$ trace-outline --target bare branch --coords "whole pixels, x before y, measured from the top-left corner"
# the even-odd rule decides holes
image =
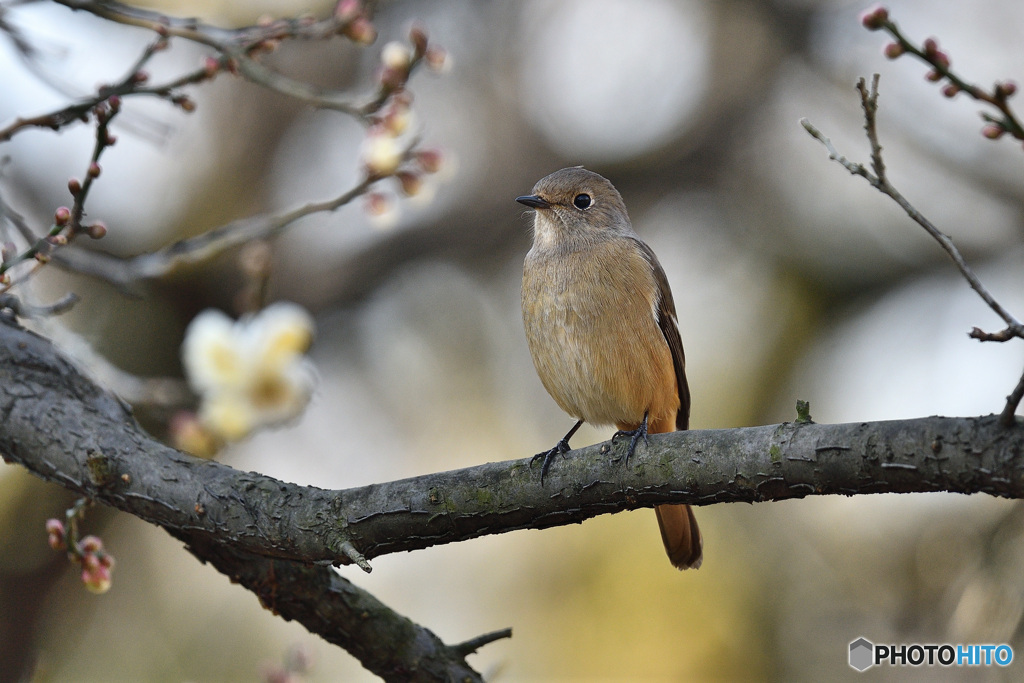
[[[205,261],[227,250],[258,239],[267,239],[275,236],[303,217],[322,212],[333,212],[366,192],[379,178],[366,177],[359,183],[335,198],[305,205],[277,215],[259,215],[237,220],[191,238],[182,239],[156,251],[125,258],[91,250],[79,249],[60,250],[53,255],[54,263],[73,271],[109,282],[125,292],[139,294],[144,283],[165,276],[180,267]]]
[[[829,153],[829,158],[839,163],[852,174],[863,177],[872,186],[895,201],[905,213],[937,241],[950,257],[970,286],[1008,326],[1001,332],[992,334],[984,332],[976,327],[969,333],[970,337],[984,341],[1006,341],[1012,338],[1024,338],[1024,325],[994,298],[970,267],[950,237],[941,231],[909,202],[888,180],[883,162],[876,124],[879,75],[875,74],[869,89],[864,78],[860,78],[857,85],[865,118],[864,128],[870,145],[873,174],[862,165],[852,162],[838,152],[830,140],[805,118],[799,121],[806,131],[825,146]],[[1024,395],[1024,389],[1019,384],[1017,389],[1007,397],[1007,404],[1002,412],[1004,424],[1010,425],[1013,416]]]
[[[483,645],[511,635],[511,629],[479,636],[465,643],[447,646],[434,633],[392,610],[366,591],[356,586],[328,567],[264,558],[237,551],[208,538],[191,538],[187,532],[171,531],[172,535],[185,542],[190,552],[257,595],[263,605],[285,619],[298,621],[311,632],[348,651],[368,670],[389,681],[455,681],[482,682],[483,678],[465,662],[465,657]],[[476,645],[469,650],[467,644]]]

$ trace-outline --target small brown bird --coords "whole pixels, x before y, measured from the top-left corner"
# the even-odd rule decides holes
[[[517,197],[518,202],[535,209],[533,245],[525,260],[522,293],[522,311],[527,340],[537,373],[549,394],[577,423],[554,448],[534,457],[542,460],[541,482],[555,456],[570,451],[568,441],[583,423],[617,426],[615,437],[630,436],[626,465],[639,440],[651,433],[688,429],[690,402],[683,351],[672,295],[664,272],[652,250],[634,232],[620,194],[606,178],[580,167],[559,170],[538,181],[531,195]],[[660,505],[656,512],[665,548],[673,565],[679,569],[698,568],[702,561],[702,538],[690,505]]]

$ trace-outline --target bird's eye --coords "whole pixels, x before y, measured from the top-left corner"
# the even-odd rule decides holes
[[[582,210],[586,210],[591,206],[592,202],[590,195],[584,193],[576,195],[573,201],[574,206]]]

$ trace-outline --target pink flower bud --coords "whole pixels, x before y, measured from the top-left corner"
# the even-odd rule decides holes
[[[79,548],[83,554],[95,553],[103,549],[103,544],[101,539],[94,535],[88,535],[79,541]]]
[[[450,71],[452,62],[448,52],[444,48],[437,46],[430,46],[426,51],[424,59],[429,69],[435,73],[441,74]]]
[[[885,57],[889,59],[896,59],[905,53],[905,49],[901,43],[893,42],[886,45],[883,52]]]
[[[101,173],[101,168],[99,164],[95,162],[91,162],[89,166],[87,171],[87,175],[92,178],[97,178]]]
[[[441,168],[443,164],[443,155],[440,150],[431,148],[419,149],[415,154],[416,161],[422,170],[426,173],[430,174],[438,172]]]
[[[132,75],[132,82],[139,85],[146,83],[149,79],[149,73],[143,70],[140,70]]]
[[[390,211],[392,202],[388,195],[378,192],[371,192],[366,195],[365,204],[367,213],[373,216],[382,216]]]
[[[1000,82],[995,84],[995,94],[997,98],[1004,99],[1013,96],[1017,90],[1017,86],[1015,82],[1011,80]]]
[[[884,27],[889,17],[888,9],[878,4],[877,4],[870,7],[862,13],[861,18],[862,25],[869,30],[874,31],[878,30]]]
[[[960,92],[960,88],[954,84],[950,83],[943,88],[942,92],[945,97],[952,98]]]
[[[121,106],[121,97],[118,95],[113,95],[106,100],[109,104],[111,111],[116,113],[120,110]]]
[[[422,178],[419,174],[409,171],[400,171],[395,174],[401,185],[402,190],[405,195],[411,197],[417,195],[422,188]]]
[[[373,43],[377,35],[377,31],[371,22],[363,16],[358,16],[345,26],[342,33],[354,42],[358,44],[367,45]]]
[[[994,123],[989,123],[982,128],[982,135],[988,139],[993,140],[999,139],[1006,132],[1004,128],[998,124]]]
[[[82,580],[86,588],[91,592],[97,594],[101,594],[107,592],[110,588],[112,584],[110,570],[102,566],[93,570],[83,569],[82,576]]]
[[[950,59],[945,52],[937,50],[933,55],[932,60],[936,67],[944,70],[948,70],[950,65]]]
[[[66,235],[62,234],[58,234],[56,235],[52,235],[47,237],[47,241],[51,244],[55,246],[64,246],[68,243],[68,239]]]
[[[937,82],[942,79],[942,75],[939,71],[935,70],[931,70],[924,75],[927,81],[933,82]]]
[[[935,54],[938,49],[938,45],[936,39],[929,37],[924,41],[923,46],[923,51],[925,55],[931,57]]]
[[[221,68],[219,60],[213,57],[208,56],[203,59],[203,67],[204,73],[207,78],[213,78]]]
[[[86,228],[87,233],[90,238],[98,240],[106,236],[107,232],[107,229],[104,223],[100,222],[96,222]]]
[[[337,19],[344,22],[350,21],[363,13],[363,8],[359,0],[340,0],[335,7],[334,14]]]
[[[51,260],[49,255],[44,253],[40,251],[35,253],[34,257],[37,262],[43,265],[47,264]]]
[[[55,518],[47,519],[45,527],[47,532],[49,546],[54,550],[61,550],[65,549],[65,529],[63,523],[59,520]]]
[[[67,225],[70,219],[71,215],[70,209],[62,206],[55,211],[54,218],[54,223],[59,226]]]
[[[68,182],[68,187],[69,191],[73,197],[78,195],[81,190],[81,182],[76,178],[71,178]]]
[[[56,534],[52,533],[48,534],[47,541],[52,550],[59,551],[64,550],[66,546],[65,545],[64,536],[61,534]]]

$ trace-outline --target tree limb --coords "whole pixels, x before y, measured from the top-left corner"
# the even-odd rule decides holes
[[[464,661],[478,647],[501,638],[511,637],[511,629],[482,635],[466,642],[476,646],[469,649],[466,643],[446,645],[434,633],[392,610],[366,591],[356,586],[327,567],[263,558],[236,550],[208,537],[191,537],[187,532],[171,531],[172,535],[185,542],[190,552],[257,595],[263,606],[287,620],[295,620],[333,644],[340,646],[358,659],[363,667],[388,681],[451,681],[482,682],[483,678]]]
[[[43,339],[8,322],[0,325],[0,454],[45,479],[166,528],[187,533],[193,542],[209,541],[262,557],[320,563],[343,563],[520,529],[544,528],[578,522],[597,515],[667,503],[750,502],[798,498],[814,494],[945,491],[1024,498],[1024,428],[1001,428],[997,417],[939,418],[831,425],[793,423],[726,430],[698,430],[653,436],[628,468],[613,460],[625,446],[602,444],[579,449],[555,465],[542,487],[527,458],[337,491],[301,486],[182,454],[152,439],[136,424],[125,405],[86,378]]]

